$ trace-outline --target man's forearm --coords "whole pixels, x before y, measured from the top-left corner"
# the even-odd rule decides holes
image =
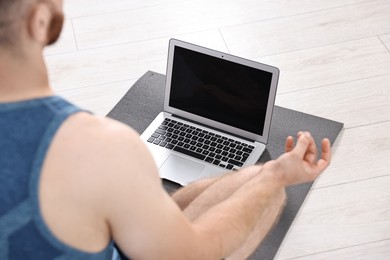
[[[208,247],[207,251],[215,253],[219,251],[217,255],[212,256],[225,257],[229,255],[243,243],[255,226],[257,222],[272,203],[272,205],[279,204],[279,209],[284,204],[285,196],[284,186],[275,178],[270,170],[265,167],[258,175],[252,178],[236,191],[227,199],[211,208],[203,214],[196,218],[194,223],[205,242],[203,246]]]
[[[237,172],[228,173],[222,177],[220,177],[214,181],[211,179],[211,185],[208,185],[207,188],[202,190],[191,203],[188,207],[185,208],[184,213],[191,222],[196,219],[202,214],[208,210],[212,207],[220,203],[228,198],[246,183],[259,174],[261,170],[262,165],[250,166],[252,167],[245,168]],[[191,184],[187,187],[181,188],[183,189],[173,196],[182,196],[184,197],[188,194],[195,193],[194,189],[201,189],[203,184],[199,185],[196,183]],[[175,198],[179,200],[179,198]]]

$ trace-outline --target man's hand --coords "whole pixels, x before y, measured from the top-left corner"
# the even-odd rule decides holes
[[[263,166],[267,167],[271,167],[275,174],[279,175],[282,183],[286,186],[308,182],[315,180],[329,165],[331,158],[331,153],[330,142],[327,138],[322,140],[322,149],[321,158],[317,160],[318,154],[317,147],[313,138],[309,132],[299,132],[297,143],[294,148],[294,138],[290,136],[286,139],[285,148],[286,153],[281,156],[276,160],[268,163]]]

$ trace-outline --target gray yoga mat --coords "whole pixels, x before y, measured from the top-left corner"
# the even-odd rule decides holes
[[[165,85],[165,76],[154,72],[149,71],[136,82],[114,108],[109,113],[107,116],[122,122],[130,126],[141,134],[151,122],[163,110],[163,101]],[[312,132],[318,146],[322,139],[326,137],[330,139],[332,145],[343,127],[342,123],[280,107],[275,106],[267,148],[259,160],[262,163],[279,157],[284,151],[284,142],[286,137],[290,135],[295,136],[297,132],[303,130]],[[306,196],[313,183],[298,185],[287,188],[288,201],[279,221],[258,248],[249,259],[273,259],[277,252],[285,236]],[[164,187],[168,192],[172,192],[177,189],[179,185],[164,180]]]

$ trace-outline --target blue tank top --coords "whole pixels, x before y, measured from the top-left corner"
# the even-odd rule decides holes
[[[112,242],[101,253],[87,253],[73,248],[59,241],[51,232],[42,217],[38,199],[38,188],[41,170],[47,152],[54,135],[64,121],[71,115],[82,110],[59,97],[54,96],[20,102],[8,103],[0,103],[0,260],[54,259],[58,260],[71,259],[87,259],[104,260],[118,258]]]

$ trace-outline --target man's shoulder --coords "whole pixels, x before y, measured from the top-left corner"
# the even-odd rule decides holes
[[[97,116],[86,113],[77,113],[64,122],[52,144],[52,152],[50,157],[69,170],[76,172],[88,172],[100,170],[107,171],[119,163],[124,164],[137,160],[148,155],[147,149],[137,133],[130,127],[120,122],[107,118]]]
[[[105,117],[97,116],[92,114],[86,113],[77,113],[72,116],[65,122],[63,127],[65,132],[72,137],[77,138],[77,136],[83,136],[84,140],[87,141],[109,142],[117,139],[121,139],[125,138],[127,141],[131,140],[135,141],[139,139],[139,135],[133,129],[126,125],[118,121]]]

